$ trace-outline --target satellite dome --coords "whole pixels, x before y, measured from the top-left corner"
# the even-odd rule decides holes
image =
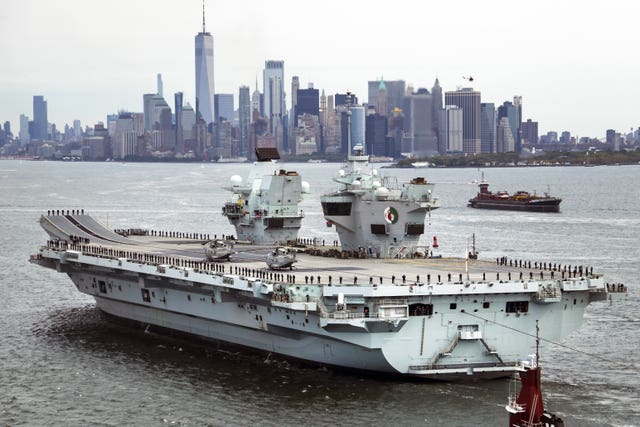
[[[340,177],[344,177],[345,176],[345,172],[342,168],[340,171],[339,169],[339,175]]]
[[[238,186],[242,184],[242,177],[239,175],[234,175],[230,178],[229,182],[232,187]]]
[[[361,188],[361,181],[356,179],[351,184],[352,188],[357,189]]]
[[[375,196],[380,199],[384,199],[388,197],[389,195],[389,191],[386,187],[382,186],[380,187],[378,187],[375,192]]]
[[[302,187],[301,191],[303,194],[310,193],[310,184],[306,181],[302,181],[301,186]]]

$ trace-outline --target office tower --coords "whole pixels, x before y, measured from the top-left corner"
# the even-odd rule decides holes
[[[568,131],[563,131],[561,134],[559,142],[562,144],[569,144],[571,141],[571,133]]]
[[[373,156],[392,156],[392,150],[387,145],[388,122],[386,116],[376,113],[372,114],[367,114],[365,121],[365,133],[366,153],[367,153]]]
[[[319,113],[319,117],[320,125],[324,127],[325,125],[326,127],[328,111],[327,110],[327,98],[323,88],[320,98]]]
[[[616,135],[616,131],[613,129],[607,129],[606,132],[606,143],[609,144],[614,144]]]
[[[293,76],[292,78],[292,82],[291,86],[292,90],[291,94],[292,102],[292,111],[295,118],[295,108],[297,104],[297,92],[300,88],[299,76]]]
[[[151,105],[152,99],[158,94],[143,94],[143,103],[144,125],[144,131],[147,132],[152,130],[152,103]]]
[[[377,108],[376,106],[375,109],[379,114],[386,117],[388,113],[388,94],[385,83],[381,80],[378,90]]]
[[[470,88],[463,88],[458,90],[445,92],[445,105],[455,105],[463,109],[463,153],[475,154],[481,152],[481,134],[480,115],[481,93]]]
[[[434,133],[439,139],[439,124],[440,112],[443,107],[443,95],[441,86],[437,77],[431,90],[432,98],[432,121],[434,128]]]
[[[358,145],[362,146],[364,149],[365,143],[365,110],[364,106],[357,105],[353,105],[350,107],[351,115],[351,148],[352,148]]]
[[[516,133],[514,134],[515,146],[515,151],[519,153],[522,151],[522,133],[521,129],[522,125],[522,96],[515,95],[513,99],[513,104],[516,109]]]
[[[47,103],[42,96],[33,96],[33,134],[31,135],[32,139],[37,140],[46,140],[48,136]]]
[[[402,146],[404,138],[404,113],[402,109],[397,107],[392,110],[389,119],[389,130],[388,130],[391,140],[389,148],[389,155],[395,158],[399,157],[402,150]]]
[[[534,145],[538,143],[538,122],[534,122],[530,119],[527,119],[527,121],[522,123],[521,131],[522,135],[522,140],[523,144],[530,145]]]
[[[122,159],[128,156],[134,155],[135,151],[135,141],[131,135],[133,133],[133,120],[130,112],[119,112],[114,125],[112,139],[112,153],[114,159]]]
[[[283,85],[284,79],[284,61],[280,60],[266,60],[263,72],[263,114],[268,120],[271,132],[275,134],[275,128],[280,127],[280,123],[285,110]]]
[[[298,117],[307,114],[318,117],[320,116],[319,107],[319,93],[318,89],[311,88],[307,89],[297,89],[297,103],[294,109],[294,126],[298,127]]]
[[[25,146],[30,140],[29,127],[29,117],[21,113],[20,118],[20,126],[19,137],[21,146]]]
[[[499,119],[497,130],[497,152],[502,153],[511,152],[515,151],[515,143],[508,117],[504,116]]]
[[[496,153],[496,112],[494,103],[481,103],[481,153]]]
[[[225,120],[231,123],[234,119],[234,98],[233,94],[224,94],[215,94],[214,99],[215,123]]]
[[[239,91],[239,106],[238,110],[239,128],[239,150],[238,154],[242,157],[247,155],[249,132],[249,128],[251,121],[251,107],[250,90],[248,86],[240,86]]]
[[[144,135],[144,114],[139,112],[135,113],[131,113],[132,118],[133,122],[133,131],[137,133],[136,134],[140,136]]]
[[[147,132],[154,130],[171,130],[172,126],[171,110],[165,99],[157,94],[143,94],[144,131]],[[168,110],[169,116],[167,120],[166,113],[162,113],[164,109]]]
[[[185,149],[185,152],[189,150],[195,150],[196,147],[194,145],[196,136],[195,131],[196,119],[196,115],[194,109],[188,102],[182,109],[181,119],[182,129],[182,137]]]
[[[513,148],[503,144],[503,149],[512,149],[509,151],[516,151],[517,147],[518,140],[518,136],[520,132],[520,127],[519,118],[518,107],[509,101],[505,101],[502,105],[498,107],[497,121],[499,126],[503,118],[507,118],[508,125],[509,125],[512,138],[514,142]]]
[[[386,92],[386,111],[382,111],[378,103],[380,85],[383,81],[382,77],[380,80],[370,81],[368,83],[368,105],[375,107],[379,114],[389,116],[391,112],[394,108],[403,108],[403,102],[405,94],[405,89],[406,85],[404,80],[384,80],[384,85]]]
[[[263,115],[262,110],[262,102],[263,96],[260,92],[258,86],[258,81],[256,76],[256,84],[255,89],[251,97],[251,109],[252,123],[254,120],[254,115],[261,116]]]
[[[207,125],[213,122],[215,117],[214,104],[214,51],[213,38],[210,33],[206,32],[205,25],[205,20],[204,3],[203,6],[203,23],[202,32],[198,33],[195,38],[195,60],[196,82],[196,113],[198,117],[203,119]]]
[[[298,126],[293,130],[294,140],[295,154],[310,154],[321,151],[320,142],[320,127],[318,117],[317,115],[313,115],[306,113],[298,115]]]
[[[439,145],[438,149],[441,154],[448,153],[459,153],[463,152],[463,109],[454,105],[448,105],[439,111],[438,117],[439,125],[438,124],[439,134],[438,141]]]
[[[74,138],[78,138],[82,137],[82,129],[80,120],[77,120],[77,119],[73,121],[73,134]]]
[[[437,139],[434,133],[434,128],[432,118],[433,111],[432,106],[433,98],[426,88],[421,88],[416,92],[407,94],[404,99],[404,111],[405,115],[404,119],[405,133],[409,134],[411,155],[417,157],[422,157],[434,155],[438,153]]]
[[[183,125],[182,122],[183,100],[183,92],[176,92],[174,95],[174,111],[175,117],[174,138],[176,146],[176,152],[180,153],[184,153]]]
[[[162,77],[161,73],[158,73],[157,76],[157,94],[162,97],[163,97],[163,84]]]

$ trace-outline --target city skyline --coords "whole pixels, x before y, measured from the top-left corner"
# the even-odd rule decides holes
[[[366,103],[367,81],[379,79],[405,80],[408,86],[430,88],[437,76],[445,92],[469,85],[482,93],[482,101],[499,105],[517,95],[523,96],[523,120],[530,118],[540,123],[540,132],[569,130],[573,135],[602,137],[609,127],[623,133],[640,126],[634,103],[640,89],[631,84],[640,67],[633,54],[633,20],[640,6],[615,1],[604,5],[580,6],[580,20],[571,6],[546,1],[536,2],[534,7],[517,10],[507,1],[494,1],[451,6],[430,5],[422,22],[408,1],[384,8],[332,2],[317,10],[301,10],[295,2],[277,1],[268,3],[206,4],[207,30],[214,37],[215,92],[236,94],[240,86],[248,85],[253,93],[256,75],[261,74],[266,60],[284,60],[287,108],[291,107],[290,79],[297,74],[304,88],[309,81],[328,94],[350,90]],[[193,39],[202,27],[202,4],[199,0],[184,4],[143,1],[131,3],[116,0],[107,8],[99,8],[89,2],[73,1],[52,4],[38,0],[8,1],[0,14],[0,49],[4,57],[4,69],[0,76],[0,118],[18,126],[20,113],[31,116],[33,95],[42,95],[48,101],[48,121],[61,127],[77,118],[90,127],[119,110],[142,111],[142,94],[155,92],[157,72],[163,74],[165,98],[183,91],[185,104],[195,105]],[[462,75],[475,77],[472,84],[462,79]]]

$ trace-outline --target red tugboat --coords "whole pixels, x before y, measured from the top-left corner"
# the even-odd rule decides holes
[[[541,369],[538,363],[538,356],[539,338],[536,337],[537,346],[535,355],[530,355],[529,359],[521,361],[519,374],[521,382],[521,387],[517,398],[510,393],[509,400],[505,408],[509,414],[509,427],[564,427],[564,421],[554,414],[545,411],[543,402],[541,386]]]
[[[550,196],[546,192],[544,196],[533,195],[525,191],[519,191],[512,195],[502,191],[493,193],[488,190],[489,184],[485,179],[483,173],[483,178],[479,185],[479,191],[476,197],[469,200],[468,206],[473,208],[492,209],[545,212],[559,212],[562,199]]]

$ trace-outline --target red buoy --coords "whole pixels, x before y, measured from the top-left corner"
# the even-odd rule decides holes
[[[439,246],[437,241],[437,237],[435,236],[433,236],[433,242],[432,247],[434,248],[438,248]]]

